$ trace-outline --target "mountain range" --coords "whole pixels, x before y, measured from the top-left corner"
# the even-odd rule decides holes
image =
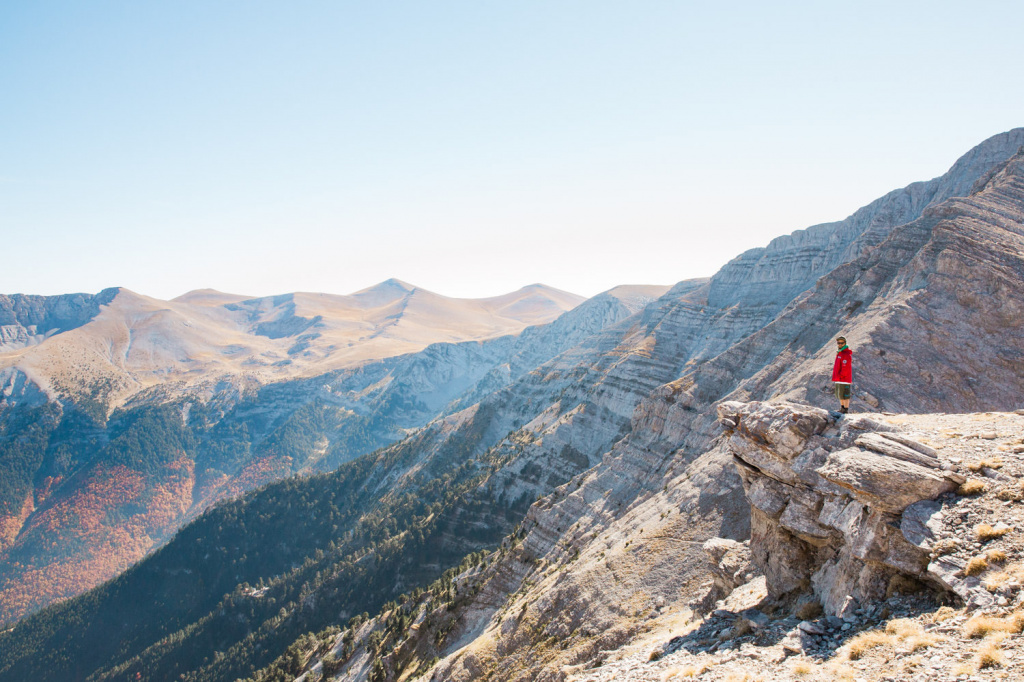
[[[702,543],[717,536],[742,540],[750,535],[751,510],[714,411],[723,401],[772,400],[831,406],[829,376],[835,335],[845,334],[856,356],[854,410],[894,412],[1011,410],[1020,407],[1024,272],[1024,128],[986,139],[940,177],[893,191],[839,222],[810,227],[740,255],[709,279],[686,280],[670,288],[614,289],[526,329],[477,328],[488,340],[447,339],[407,354],[368,359],[336,352],[343,322],[330,322],[287,369],[273,369],[330,309],[305,300],[249,302],[196,292],[170,304],[215,310],[189,319],[230,318],[234,334],[253,336],[242,360],[198,356],[182,362],[176,336],[151,335],[146,358],[178,358],[166,381],[151,380],[160,362],[136,359],[129,383],[91,393],[64,385],[71,377],[40,359],[10,365],[2,442],[36,452],[19,487],[6,490],[8,528],[18,527],[2,558],[7,619],[41,607],[35,592],[48,565],[73,566],[47,539],[58,528],[81,553],[123,547],[135,527],[155,528],[136,558],[166,539],[166,544],[102,586],[22,619],[0,637],[0,679],[312,679],[318,675],[367,680],[566,680],[598,665],[609,652],[640,644],[652,632],[681,628],[699,608],[711,585]],[[107,292],[35,311],[4,336],[24,355],[91,325],[120,297]],[[406,342],[432,325],[411,323],[385,343]],[[251,387],[238,382],[253,357],[266,357]],[[72,483],[86,498],[45,488]],[[81,530],[103,528],[103,538]]]

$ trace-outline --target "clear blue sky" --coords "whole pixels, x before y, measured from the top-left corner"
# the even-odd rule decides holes
[[[890,189],[943,173],[960,154],[990,135],[1024,124],[1020,37],[1024,2],[742,3],[557,1],[373,2],[41,2],[0,4],[0,291],[48,294],[122,286],[165,299],[201,286],[254,295],[301,290],[346,293],[394,276],[447,295],[484,297],[538,281],[589,296],[620,283],[666,283],[710,274],[736,254],[792,230],[843,217]]]

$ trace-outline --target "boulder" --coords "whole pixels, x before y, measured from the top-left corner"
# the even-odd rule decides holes
[[[955,489],[956,485],[940,472],[909,462],[885,456],[855,447],[831,454],[819,473],[823,478],[851,491],[854,496],[866,504],[880,510],[897,513],[902,511],[911,504],[923,499],[932,499],[943,493]]]

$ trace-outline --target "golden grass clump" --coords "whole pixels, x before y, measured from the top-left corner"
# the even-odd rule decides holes
[[[921,633],[909,637],[904,641],[910,653],[916,652],[922,649],[934,646],[944,640],[943,638],[933,634],[927,633]]]
[[[1007,558],[1007,554],[1003,551],[999,549],[991,549],[986,552],[986,556],[989,562],[1000,563],[1005,562]]]
[[[988,569],[988,560],[983,554],[972,558],[968,561],[964,571],[965,575],[970,576],[978,575]]]
[[[977,662],[973,660],[958,663],[954,665],[951,671],[953,675],[957,677],[964,676],[969,676],[975,674],[978,669]]]
[[[960,542],[953,538],[945,538],[939,540],[934,543],[932,551],[935,556],[941,556],[955,552],[959,548]]]
[[[910,653],[933,646],[943,640],[939,637],[924,632],[922,625],[916,621],[909,619],[895,619],[886,625],[886,634],[891,636],[906,647]]]
[[[985,468],[996,470],[1002,467],[1004,463],[1001,458],[987,458],[967,465],[968,469],[974,472],[978,472]]]
[[[1009,533],[1012,529],[1011,527],[995,528],[988,524],[979,524],[974,528],[975,536],[979,542],[986,542],[991,540],[1000,538]]]
[[[1001,649],[1002,640],[1007,636],[1006,633],[999,632],[987,637],[980,646],[977,652],[976,658],[978,667],[982,669],[992,667],[1003,667],[1006,663],[1006,658]]]
[[[856,671],[847,665],[839,662],[833,662],[826,666],[825,672],[829,675],[828,679],[834,682],[853,682],[856,678]]]
[[[847,646],[847,656],[849,660],[858,660],[871,649],[879,647],[891,645],[895,637],[879,630],[873,630],[858,634],[852,639]]]
[[[932,614],[930,620],[934,623],[941,623],[957,615],[958,611],[948,606],[942,606]]]
[[[964,483],[959,487],[958,491],[961,496],[971,496],[979,494],[985,491],[986,487],[985,483],[976,479],[970,479]]]
[[[1018,634],[1024,631],[1024,611],[1018,611],[1005,618],[999,618],[979,615],[972,618],[964,624],[964,634],[968,637],[974,639],[985,637],[995,633],[1007,633]]]
[[[890,635],[894,635],[900,638],[904,638],[911,635],[920,633],[922,629],[921,625],[912,619],[895,619],[886,624],[885,632]]]
[[[689,678],[693,678],[703,674],[703,673],[708,671],[713,665],[713,664],[706,662],[705,663],[688,665],[681,668],[677,673],[679,677]]]
[[[1007,485],[1002,488],[996,493],[996,497],[1000,500],[1005,501],[1015,501],[1017,502],[1024,501],[1024,479],[1016,485]]]
[[[1008,572],[1004,571],[1000,571],[987,575],[982,582],[983,587],[990,592],[996,592],[1003,588],[1010,580],[1010,576]]]
[[[794,676],[800,677],[811,674],[815,668],[810,662],[801,659],[793,662],[790,668],[791,671]]]

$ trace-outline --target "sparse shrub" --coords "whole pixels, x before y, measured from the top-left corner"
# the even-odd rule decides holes
[[[648,662],[654,662],[659,660],[663,657],[663,652],[658,649],[654,649],[650,654],[648,658]]]
[[[974,528],[976,537],[979,542],[986,542],[991,540],[1000,538],[1010,532],[1011,528],[1007,526],[1003,528],[995,528],[988,524],[980,524]]]
[[[959,546],[959,542],[952,538],[945,538],[937,541],[933,546],[932,553],[936,556],[943,556],[955,552]]]
[[[972,496],[977,495],[985,491],[986,487],[985,483],[976,479],[970,479],[961,485],[958,491],[961,496]]]
[[[970,559],[967,564],[964,570],[965,575],[970,576],[978,575],[988,569],[988,560],[983,554]]]

